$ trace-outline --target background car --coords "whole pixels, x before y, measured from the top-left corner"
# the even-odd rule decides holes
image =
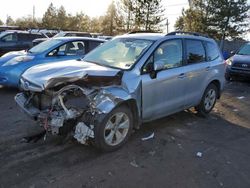
[[[248,44],[243,45],[232,57],[226,60],[227,66],[225,75],[225,79],[229,81],[234,77],[239,77],[250,78],[250,43],[246,43]]]
[[[27,31],[9,30],[10,31],[5,31],[0,34],[0,56],[10,51],[12,51],[25,50],[30,48],[33,46],[32,42],[34,39],[44,37],[44,35],[40,33],[32,33]]]
[[[32,48],[26,52],[24,51],[14,52],[10,52],[6,54],[0,58],[0,85],[18,87],[20,75],[27,69],[35,65],[45,63],[52,62],[56,62],[66,60],[78,59],[82,57],[87,53],[95,48],[104,42],[105,40],[89,38],[85,37],[64,37],[58,38],[50,39]]]
[[[86,32],[70,31],[63,31],[61,32],[60,32],[53,36],[53,38],[62,37],[92,37],[90,33]],[[33,46],[37,45],[38,44],[47,40],[49,39],[47,38],[38,38],[34,40],[33,41]]]

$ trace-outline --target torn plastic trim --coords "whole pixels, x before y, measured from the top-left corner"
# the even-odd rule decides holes
[[[87,140],[90,138],[94,138],[94,132],[93,130],[94,126],[92,125],[88,126],[83,122],[79,122],[76,126],[75,131],[74,138],[79,142],[82,144],[86,144]]]

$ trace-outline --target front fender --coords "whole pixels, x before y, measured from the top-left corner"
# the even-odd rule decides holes
[[[100,90],[93,100],[95,107],[100,113],[104,113],[106,114],[113,110],[114,108],[123,102],[128,100],[133,98],[132,97],[126,90],[125,90],[121,87],[113,87],[111,88],[104,88]]]

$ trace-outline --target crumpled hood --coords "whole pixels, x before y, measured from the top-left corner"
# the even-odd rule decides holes
[[[23,73],[21,83],[21,87],[26,90],[35,90],[29,87],[30,83],[35,85],[41,89],[34,89],[39,91],[45,90],[43,89],[48,88],[67,82],[73,82],[83,78],[87,76],[116,76],[120,70],[102,66],[92,63],[81,61],[73,60],[68,61],[64,61],[44,64],[38,65],[30,68]]]

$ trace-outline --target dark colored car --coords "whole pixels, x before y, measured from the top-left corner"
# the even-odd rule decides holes
[[[246,43],[248,44],[243,45],[232,57],[226,60],[227,66],[225,75],[225,79],[229,81],[230,80],[235,77],[239,77],[250,78],[250,43]]]
[[[5,31],[1,33],[0,34],[0,56],[10,51],[15,51],[24,50],[28,49],[32,47],[32,41],[35,39],[44,36],[40,33],[32,33],[25,31],[20,31],[14,30],[16,31]]]
[[[91,34],[90,34],[86,32],[69,31],[66,32],[64,31],[62,32],[61,32],[55,35],[53,38],[62,37],[92,37]],[[38,44],[47,40],[49,39],[47,38],[38,38],[34,40],[33,41],[33,46],[37,45]]]

